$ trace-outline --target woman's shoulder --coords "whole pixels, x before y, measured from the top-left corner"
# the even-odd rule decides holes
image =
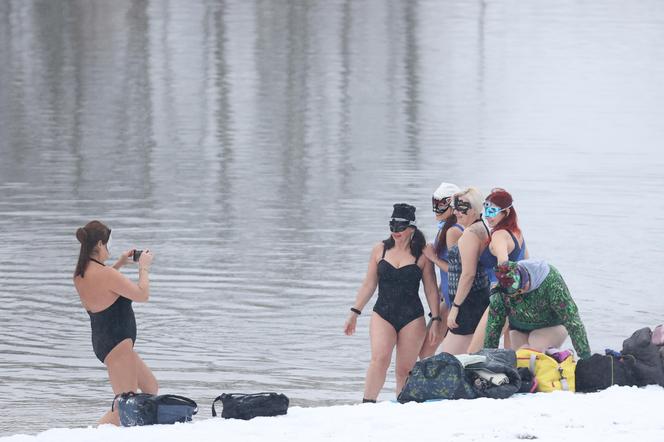
[[[462,237],[468,238],[473,236],[478,237],[481,239],[485,239],[488,238],[488,230],[486,226],[483,222],[476,222],[465,228],[464,233],[463,231]]]

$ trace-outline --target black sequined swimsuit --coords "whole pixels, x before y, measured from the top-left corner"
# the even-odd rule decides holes
[[[382,258],[378,264],[378,283],[379,289],[378,298],[372,310],[391,324],[397,332],[414,320],[424,315],[424,310],[419,297],[419,287],[422,276],[422,272],[417,262],[397,268],[384,259],[386,251],[384,247]]]

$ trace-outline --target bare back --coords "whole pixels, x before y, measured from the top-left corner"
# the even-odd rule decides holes
[[[140,288],[134,283],[112,267],[103,266],[94,262],[90,262],[85,272],[85,277],[78,276],[74,277],[74,284],[76,288],[83,306],[88,311],[94,313],[105,310],[115,302],[119,296],[123,296],[134,301],[143,301],[140,298],[142,295]]]

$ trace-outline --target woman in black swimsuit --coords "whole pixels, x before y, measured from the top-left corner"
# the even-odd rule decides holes
[[[371,256],[367,273],[364,282],[358,291],[355,303],[345,324],[345,335],[352,335],[355,331],[357,318],[378,286],[379,292],[370,323],[371,361],[367,373],[364,394],[364,402],[375,402],[378,395],[384,384],[394,348],[396,347],[396,390],[397,396],[402,389],[408,374],[417,360],[418,354],[427,334],[423,305],[419,297],[420,280],[424,285],[424,289],[433,320],[441,320],[439,314],[439,296],[432,262],[423,255],[422,251],[426,243],[424,236],[415,224],[415,207],[405,204],[395,204],[390,224],[391,236],[374,247]],[[430,327],[428,339],[432,341],[437,339],[440,327]]]
[[[479,257],[488,244],[489,232],[481,217],[483,205],[483,198],[478,190],[470,187],[454,195],[454,212],[457,217],[457,222],[463,226],[464,230],[456,245],[450,248],[448,273],[449,283],[449,293],[452,304],[449,310],[447,322],[449,330],[442,344],[442,351],[452,354],[458,354],[465,353],[471,341],[474,332],[485,310],[489,304],[489,281],[486,271],[479,263]]]
[[[138,263],[139,267],[139,279],[136,285],[117,270],[130,262],[134,250],[125,251],[111,268],[103,264],[109,257],[109,247],[111,230],[99,221],[92,221],[84,227],[78,229],[76,235],[81,245],[78,262],[74,276],[74,282],[82,303],[90,316],[93,350],[98,359],[106,365],[114,394],[140,390],[146,393],[156,394],[158,390],[157,381],[149,368],[132,348],[136,337],[136,324],[131,301],[146,302],[149,296],[149,281],[148,274],[153,255],[148,251],[141,253]],[[120,425],[116,407],[114,412],[109,412],[100,419],[99,424],[112,423]]]

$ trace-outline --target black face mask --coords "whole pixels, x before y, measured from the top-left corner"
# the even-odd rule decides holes
[[[438,214],[442,214],[446,212],[450,207],[451,205],[451,197],[446,197],[441,199],[437,199],[434,197],[432,197],[432,208],[434,213]]]
[[[391,220],[389,224],[390,230],[392,232],[396,233],[405,231],[407,228],[411,226],[409,221],[403,221]]]
[[[468,212],[472,207],[470,203],[465,201],[460,200],[458,196],[455,196],[454,203],[453,205],[454,209],[465,215],[468,213]]]

